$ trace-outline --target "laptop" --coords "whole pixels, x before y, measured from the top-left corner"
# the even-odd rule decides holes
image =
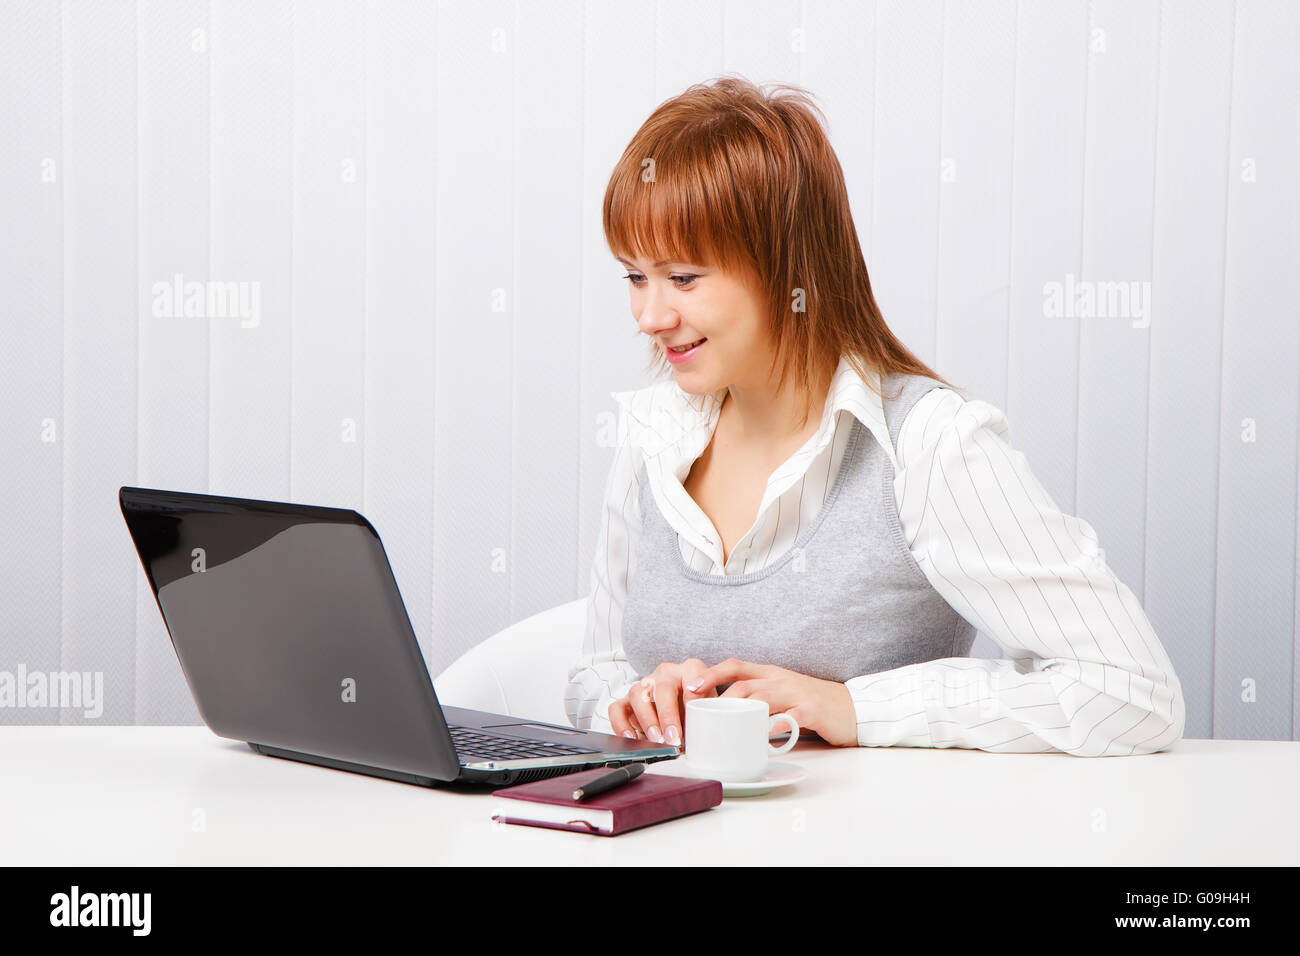
[[[440,704],[377,531],[355,510],[124,486],[118,491],[121,509],[202,721],[218,736],[245,742],[257,753],[426,786],[452,784],[509,785],[593,768],[676,758],[679,748],[533,720]]]

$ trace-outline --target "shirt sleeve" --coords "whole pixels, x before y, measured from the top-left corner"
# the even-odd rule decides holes
[[[1011,447],[1007,421],[1001,410],[982,400],[965,400],[952,389],[936,388],[924,395],[910,411],[899,434],[895,492],[904,539],[927,579],[960,615],[1000,645],[1005,659],[948,658],[857,677],[845,682],[855,705],[859,745],[973,748],[1001,752],[1065,752],[1081,757],[1144,754],[1166,749],[1182,737],[1185,723],[1184,696],[1172,663],[1136,598],[1107,565],[1095,532],[1087,522],[1062,512],[1030,471],[1024,455]]]
[[[607,713],[610,703],[625,696],[639,677],[622,652],[622,621],[628,581],[634,569],[635,544],[642,530],[637,463],[641,457],[633,445],[622,441],[617,447],[605,488],[600,531],[591,567],[587,618],[582,655],[569,669],[564,705],[569,722],[577,729],[613,733]]]

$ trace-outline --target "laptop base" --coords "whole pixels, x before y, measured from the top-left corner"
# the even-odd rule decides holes
[[[575,764],[552,767],[509,769],[497,771],[486,771],[462,769],[460,777],[449,781],[294,751],[251,742],[247,742],[249,747],[258,754],[302,762],[338,770],[369,775],[405,783],[428,787],[475,785],[506,786],[607,766],[605,760],[581,765]]]

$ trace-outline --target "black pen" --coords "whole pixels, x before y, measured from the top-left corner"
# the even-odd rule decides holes
[[[630,782],[646,770],[646,763],[637,763],[619,767],[606,774],[586,783],[583,787],[573,792],[573,799],[578,802],[588,797],[604,793]]]

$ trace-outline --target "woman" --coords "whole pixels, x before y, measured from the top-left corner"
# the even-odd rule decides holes
[[[766,93],[742,79],[725,78],[689,89],[658,107],[635,135],[611,176],[602,209],[607,242],[627,271],[632,315],[651,342],[651,360],[673,377],[638,391],[617,394],[627,426],[607,481],[582,657],[570,668],[565,707],[574,726],[681,745],[686,701],[709,696],[757,698],[835,745],[955,747],[1100,756],[1156,752],[1181,739],[1186,714],[1180,683],[1140,604],[1107,566],[1091,526],[1060,511],[1010,443],[1006,419],[994,405],[966,398],[911,353],[888,329],[874,300],[839,166],[816,108],[801,90],[783,84]],[[1000,661],[968,658],[976,627],[1003,647]]]

